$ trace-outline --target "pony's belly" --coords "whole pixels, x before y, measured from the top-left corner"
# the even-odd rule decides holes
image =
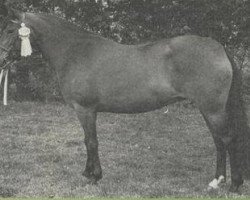
[[[103,112],[122,113],[140,113],[152,111],[158,109],[159,109],[165,106],[176,102],[185,99],[181,97],[170,97],[172,98],[167,98],[163,100],[155,99],[151,99],[140,101],[132,101],[124,99],[124,101],[111,101],[104,104],[105,103],[102,103],[98,104],[97,109],[98,112]]]
[[[114,92],[105,92],[107,93],[102,92],[98,99],[100,100],[97,107],[99,112],[103,112],[126,113],[133,113],[146,112],[161,108],[169,104],[173,103],[182,99],[180,94],[173,89],[168,83],[164,84],[166,81],[162,80],[158,80],[156,85],[151,82],[146,82],[143,84],[138,84],[137,87],[126,87],[131,89],[119,90],[113,90]]]

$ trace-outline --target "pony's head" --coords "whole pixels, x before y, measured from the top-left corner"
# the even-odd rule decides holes
[[[7,15],[3,17],[5,18],[0,30],[0,65],[1,67],[7,58],[15,42],[18,38],[18,29],[19,29],[21,25],[20,25],[23,21],[24,13],[21,12],[13,9],[8,9]]]
[[[18,37],[18,30],[19,24],[17,24],[13,22],[8,22],[10,23],[7,23],[5,28],[2,31],[0,37],[0,66],[4,63],[8,56],[14,44]]]

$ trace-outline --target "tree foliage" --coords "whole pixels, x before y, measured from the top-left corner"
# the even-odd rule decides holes
[[[236,49],[246,50],[250,43],[250,0],[8,0],[9,4],[25,11],[43,12],[55,14],[88,30],[98,33],[103,36],[125,44],[134,44],[145,41],[158,40],[156,39],[172,37],[185,34],[193,34],[212,37],[224,45]],[[44,73],[34,73],[39,76]]]

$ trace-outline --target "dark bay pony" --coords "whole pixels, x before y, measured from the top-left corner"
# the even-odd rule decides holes
[[[249,178],[250,170],[250,151],[249,140],[250,136],[248,128],[246,115],[243,106],[241,87],[241,74],[234,66],[233,60],[229,58],[222,45],[209,38],[194,36],[183,36],[140,45],[122,45],[81,29],[59,18],[42,14],[24,13],[14,10],[9,10],[8,21],[1,35],[0,42],[0,56],[2,62],[14,41],[18,38],[17,31],[22,21],[32,30],[32,34],[39,46],[44,56],[55,69],[65,101],[74,108],[85,133],[85,141],[87,152],[87,158],[86,167],[83,173],[93,184],[103,177],[98,152],[98,143],[96,131],[97,112],[130,113],[135,113],[151,111],[183,99],[188,99],[194,102],[202,114],[212,134],[217,150],[217,166],[214,180],[209,185],[213,188],[217,188],[220,182],[226,179],[226,153],[229,152],[231,171],[231,184],[230,191],[237,192],[244,179]]]

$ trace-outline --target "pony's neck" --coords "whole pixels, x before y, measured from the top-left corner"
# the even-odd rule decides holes
[[[65,52],[71,44],[75,42],[74,37],[75,36],[77,27],[74,27],[73,30],[68,27],[63,25],[64,22],[52,16],[52,17],[40,15],[39,14],[27,13],[26,16],[26,23],[31,27],[34,32],[34,35],[36,43],[37,43],[41,50],[43,55],[50,63],[56,67],[57,63],[60,58],[59,54],[63,56]]]

